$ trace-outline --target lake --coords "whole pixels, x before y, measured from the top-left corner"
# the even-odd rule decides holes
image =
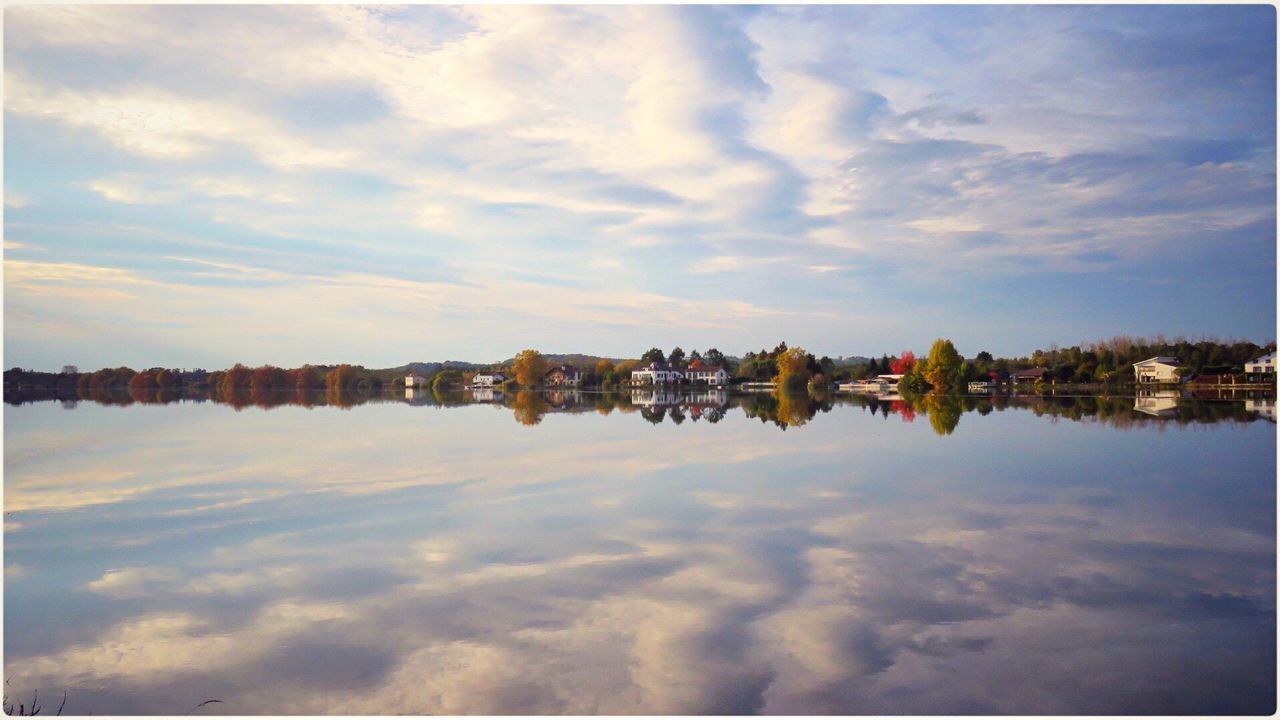
[[[1273,403],[1182,398],[968,398],[918,401],[653,393],[609,397],[582,393],[440,396],[418,391],[418,397],[327,404],[178,402],[121,404],[37,402],[5,405],[4,650],[8,700],[28,702],[34,690],[49,715],[67,692],[67,714],[684,714],[1270,714],[1276,707],[1276,429]]]

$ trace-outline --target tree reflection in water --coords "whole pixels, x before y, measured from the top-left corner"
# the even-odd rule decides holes
[[[270,409],[284,405],[349,409],[370,403],[404,403],[415,406],[456,407],[478,404],[495,404],[511,408],[517,423],[530,426],[539,424],[546,414],[594,412],[603,415],[638,412],[645,421],[654,424],[707,421],[716,423],[739,408],[745,417],[783,429],[806,426],[819,414],[844,405],[910,423],[923,413],[938,436],[954,434],[964,413],[983,416],[1013,408],[1029,410],[1035,414],[1081,422],[1101,422],[1120,429],[1164,422],[1179,424],[1274,420],[1275,395],[1217,399],[1174,392],[1170,398],[1137,398],[1120,395],[982,395],[941,394],[873,396],[773,392],[735,393],[722,390],[637,390],[621,392],[519,390],[516,394],[493,391],[483,395],[459,387],[410,389],[401,394],[353,384],[331,386],[324,390],[302,388],[239,388],[226,384],[203,390],[154,387],[106,387],[83,382],[70,393],[51,391],[17,391],[5,393],[5,401],[12,405],[46,401],[62,401],[72,410],[78,401],[89,401],[104,405],[165,404],[180,402],[210,402],[227,405],[238,411],[251,407]]]

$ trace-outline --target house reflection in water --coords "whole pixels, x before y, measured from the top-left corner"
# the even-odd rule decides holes
[[[470,390],[472,399],[477,402],[501,402],[504,398],[504,394],[502,390],[491,387],[481,386],[473,386]]]
[[[1252,398],[1244,400],[1245,409],[1256,414],[1261,417],[1273,422],[1277,422],[1276,405],[1276,398]]]
[[[666,407],[675,406],[680,403],[681,397],[678,392],[658,387],[653,389],[632,389],[631,394],[631,404],[645,407]]]
[[[574,407],[580,405],[582,401],[582,395],[580,391],[576,389],[558,389],[552,389],[544,390],[542,394],[546,402],[554,408]]]
[[[1176,415],[1179,391],[1171,389],[1164,390],[1140,390],[1134,402],[1134,409],[1140,412],[1157,417],[1171,417]]]

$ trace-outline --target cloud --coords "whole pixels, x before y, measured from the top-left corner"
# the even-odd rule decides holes
[[[880,342],[851,329],[904,302],[888,289],[938,288],[964,273],[994,281],[953,285],[958,332],[1011,341],[1023,335],[1004,322],[970,322],[991,307],[1026,306],[1012,285],[1054,289],[1045,306],[1064,307],[1089,282],[1116,280],[1156,261],[1248,232],[1251,246],[1267,247],[1274,213],[1274,48],[1251,8],[1041,9],[1029,14],[1005,8],[694,7],[131,7],[13,9],[6,53],[6,128],[14,185],[41,195],[5,228],[59,252],[55,260],[150,270],[157,255],[291,272],[304,284],[341,273],[470,284],[553,276],[608,297],[599,306],[641,307],[618,297],[680,297],[686,309],[744,302],[767,311],[748,324],[761,343],[789,328],[758,319],[807,317],[834,307],[864,309],[834,334],[822,321],[794,327],[808,342]],[[1220,300],[1167,292],[1158,301],[1188,306],[1167,316],[1189,324],[1207,303],[1226,324],[1268,326]],[[533,343],[561,341],[556,296],[519,304]],[[465,305],[472,319],[441,334],[459,356],[472,353],[467,329],[499,327],[495,304]],[[1137,304],[1113,299],[1085,314],[1136,324]],[[741,336],[742,324],[687,322],[715,345]],[[573,341],[605,341],[621,353],[629,335],[583,331],[567,335]],[[1194,279],[1229,280],[1227,265],[1199,263]],[[637,316],[596,311],[593,321],[633,327]],[[1081,277],[1055,283],[1037,281],[1064,272]],[[32,305],[34,315],[76,311]],[[915,301],[909,319],[934,311]],[[1197,60],[1191,67],[1172,48],[1184,48]],[[303,329],[288,328],[296,344],[307,342]]]

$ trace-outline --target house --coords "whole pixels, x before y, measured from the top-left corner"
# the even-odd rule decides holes
[[[847,390],[860,393],[887,393],[896,392],[904,374],[883,374],[874,377],[837,386],[837,390]]]
[[[995,384],[989,380],[982,381],[972,381],[968,383],[967,388],[969,393],[982,393],[989,392],[994,389]]]
[[[680,382],[683,378],[683,373],[668,364],[655,362],[645,366],[637,368],[631,372],[631,382],[639,384],[668,384]]]
[[[1158,356],[1134,364],[1136,381],[1141,384],[1162,383],[1178,383],[1180,379],[1177,371],[1182,367],[1180,360],[1175,357]]]
[[[500,385],[505,382],[507,378],[502,372],[492,371],[482,371],[475,374],[472,379],[471,385],[474,387],[492,387],[496,385]]]
[[[580,385],[582,380],[582,375],[578,369],[569,365],[562,365],[553,368],[543,375],[542,384],[547,386],[570,387],[576,387]]]
[[[405,378],[405,384],[406,388],[412,388],[418,386],[424,386],[428,384],[428,379],[424,376],[416,374],[408,374]]]
[[[1276,367],[1274,359],[1274,352],[1273,352],[1245,363],[1244,368],[1245,373],[1253,375],[1266,374],[1271,374],[1276,372]]]
[[[728,382],[728,373],[724,368],[716,366],[706,365],[699,359],[692,362],[684,372],[684,378],[691,382],[705,383],[710,385],[721,386]]]
[[[1025,383],[1032,383],[1041,382],[1051,378],[1049,369],[1042,367],[1037,367],[1029,369],[1015,372],[1010,375],[1010,382],[1014,384]]]

